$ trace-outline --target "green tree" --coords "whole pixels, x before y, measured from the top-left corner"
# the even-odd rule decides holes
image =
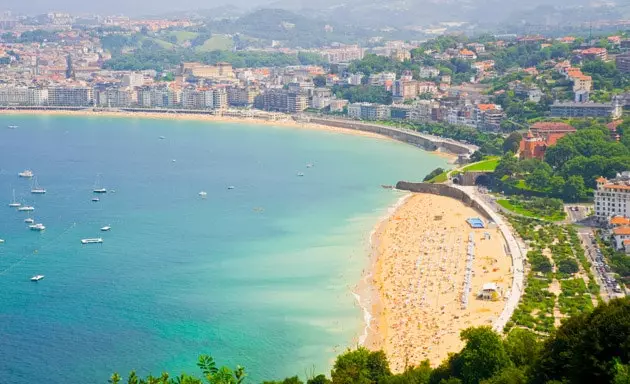
[[[496,168],[494,172],[494,176],[499,180],[505,176],[510,176],[516,173],[518,169],[518,161],[513,152],[507,152],[501,159]]]
[[[520,145],[521,140],[522,142],[522,135],[518,132],[513,132],[507,137],[503,143],[503,152],[505,153],[509,152],[516,153],[518,152]]]
[[[513,367],[507,367],[490,378],[481,382],[483,384],[527,384],[527,378],[525,372],[521,368]]]
[[[579,201],[585,199],[587,193],[583,178],[577,175],[569,177],[566,182],[563,189],[563,196],[565,200],[572,201]]]
[[[532,173],[527,176],[525,180],[526,180],[527,185],[534,189],[539,191],[543,191],[549,188],[551,177],[550,173],[546,169],[542,168],[538,168]]]
[[[528,366],[537,360],[541,350],[542,344],[540,343],[536,334],[528,330],[520,328],[515,328],[508,334],[504,342],[505,349],[510,359],[517,367]],[[546,256],[542,255],[547,261],[548,263],[548,259]]]
[[[444,169],[439,167],[430,172],[427,176],[425,176],[423,180],[424,182],[428,181],[441,174],[446,171]]]
[[[305,384],[296,376],[288,378],[287,378],[281,381],[265,381],[261,384]]]
[[[565,274],[573,274],[578,272],[579,268],[578,264],[575,260],[571,259],[563,259],[558,262],[558,271]]]
[[[330,384],[332,383],[325,375],[321,374],[307,380],[307,384]]]
[[[350,351],[338,356],[331,373],[333,384],[368,384],[377,383],[385,377],[391,375],[386,357],[382,351],[376,352],[371,352],[363,347],[361,347],[356,350]]]
[[[409,367],[402,373],[397,375],[389,376],[383,380],[378,384],[428,384],[431,376],[432,370],[428,360],[424,360],[419,366],[415,367]]]
[[[509,366],[511,363],[500,338],[491,328],[485,327],[470,328],[466,329],[461,332],[461,339],[467,343],[460,353],[456,361],[455,369],[464,384],[477,384],[481,381],[489,378],[501,370]]]

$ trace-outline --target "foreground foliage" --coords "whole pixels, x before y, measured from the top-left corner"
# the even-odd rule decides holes
[[[461,352],[451,354],[441,365],[434,369],[425,361],[416,366],[410,366],[401,374],[392,374],[385,354],[381,351],[373,352],[361,347],[355,350],[349,350],[338,357],[333,367],[330,380],[322,374],[307,379],[306,384],[510,384],[607,383],[625,384],[630,382],[630,298],[614,300],[607,304],[603,304],[591,311],[578,311],[545,339],[533,332],[520,328],[514,328],[503,339],[488,327],[469,328],[460,333],[465,345]],[[172,379],[166,372],[159,377],[140,378],[132,371],[126,380],[127,384],[240,384],[245,382],[246,374],[244,368],[238,366],[233,370],[227,367],[218,367],[210,356],[202,355],[197,362],[203,378],[183,374]],[[305,384],[299,377],[295,376],[278,381],[266,381],[262,384]],[[123,382],[119,374],[113,374],[109,381],[114,384]]]

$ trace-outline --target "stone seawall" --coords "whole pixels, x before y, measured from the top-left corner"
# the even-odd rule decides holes
[[[499,317],[493,324],[493,329],[497,332],[502,332],[506,324],[510,319],[518,305],[524,289],[524,266],[526,251],[520,247],[511,229],[499,214],[491,209],[483,200],[475,196],[474,191],[471,187],[457,187],[445,184],[415,183],[400,181],[395,185],[397,189],[420,193],[426,193],[450,197],[457,199],[474,208],[488,220],[494,221],[501,232],[506,242],[506,251],[512,260],[512,267],[513,277],[511,289],[507,295],[504,309]]]
[[[434,151],[440,149],[458,155],[472,154],[478,147],[462,143],[456,141],[405,130],[391,127],[348,120],[340,120],[316,118],[310,118],[309,121],[316,124],[326,125],[335,127],[365,131],[379,134],[390,137],[395,140],[405,142],[422,148],[429,151]]]

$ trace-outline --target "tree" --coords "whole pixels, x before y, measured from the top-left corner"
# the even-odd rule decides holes
[[[494,176],[499,180],[505,176],[510,176],[516,173],[518,168],[518,161],[512,152],[507,152],[501,159],[494,172]]]
[[[538,168],[532,173],[527,176],[525,180],[528,186],[535,190],[542,191],[546,190],[549,186],[551,178],[550,173],[546,169],[542,168]]]
[[[583,178],[577,175],[569,177],[566,182],[563,189],[563,196],[565,200],[572,201],[577,201],[585,199],[587,194],[586,189]]]
[[[325,375],[321,374],[307,380],[307,384],[330,384],[332,383]]]
[[[507,137],[503,143],[503,152],[505,153],[509,152],[516,153],[518,152],[520,145],[521,140],[522,142],[522,135],[518,132],[513,132]]]
[[[572,259],[563,259],[558,262],[558,271],[562,273],[570,275],[576,273],[580,270],[576,261]]]
[[[325,87],[326,85],[326,77],[323,75],[318,75],[313,78],[313,82],[315,87]]]
[[[120,383],[122,379],[120,375],[117,373],[113,373],[108,381],[108,383],[112,384],[116,384]]]
[[[428,181],[441,174],[446,171],[444,169],[439,167],[430,172],[427,176],[425,176],[423,180],[424,182]]]
[[[505,349],[511,361],[518,367],[531,365],[532,363],[536,361],[540,353],[542,345],[539,341],[537,335],[528,330],[520,328],[516,328],[511,330],[504,342]],[[546,256],[542,255],[545,259],[549,262]]]
[[[490,378],[481,382],[481,384],[527,384],[527,378],[524,371],[522,369],[515,367],[507,367],[501,371]]]
[[[287,378],[281,381],[265,381],[261,384],[305,384],[296,376],[288,378]]]
[[[428,384],[431,376],[432,370],[428,360],[424,360],[419,366],[415,367],[408,367],[404,372],[400,374],[387,377],[382,381],[378,384]]]
[[[552,380],[580,384],[585,383],[612,383],[616,374],[615,365],[620,364],[628,364],[630,359],[630,300],[626,298],[613,300],[605,304],[601,304],[590,313],[575,315],[565,321],[551,337],[545,342],[541,356],[532,370],[532,384],[544,384]]]
[[[363,347],[361,347],[356,350],[347,352],[338,356],[331,373],[333,384],[369,384],[378,383],[381,378],[391,375],[386,357],[382,351],[376,352],[371,352]]]
[[[485,327],[470,328],[466,329],[461,332],[461,338],[467,343],[462,350],[455,361],[456,376],[462,379],[464,384],[478,384],[482,380],[490,378],[496,373],[510,365],[511,363],[500,338],[490,327],[484,326]]]

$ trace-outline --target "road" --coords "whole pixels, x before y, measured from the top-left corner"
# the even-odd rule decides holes
[[[597,227],[594,218],[587,216],[592,209],[592,205],[568,205],[564,207],[567,214],[567,222],[577,225],[577,231],[586,255],[591,265],[591,271],[600,287],[600,295],[605,302],[618,297],[625,297],[624,293],[616,289],[618,284],[612,274],[612,271],[608,265],[595,239],[595,230]]]

